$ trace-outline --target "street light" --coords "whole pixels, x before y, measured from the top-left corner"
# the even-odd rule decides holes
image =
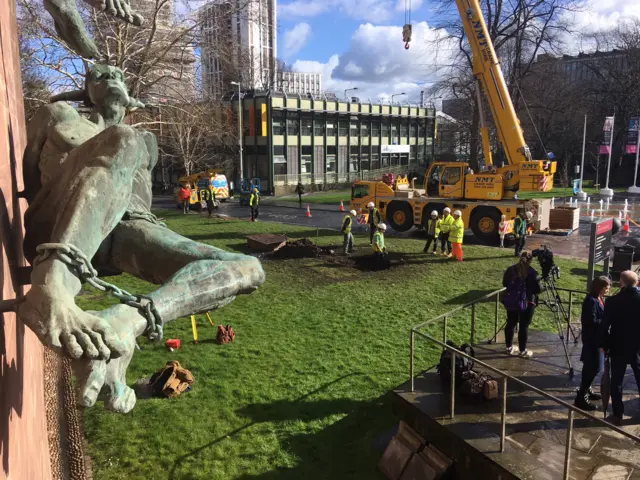
[[[358,87],[353,87],[355,88],[345,89],[344,92],[345,100],[347,100],[348,99],[347,94],[348,91],[353,91],[358,90]]]
[[[239,137],[238,141],[239,147],[239,163],[240,161],[239,170],[239,179],[241,183],[243,178],[243,145],[242,118],[242,105],[241,84],[238,82],[229,82],[238,87],[238,133]]]
[[[394,102],[393,100],[395,96],[399,96],[406,95],[406,93],[404,92],[400,93],[391,95],[391,103],[393,106]]]

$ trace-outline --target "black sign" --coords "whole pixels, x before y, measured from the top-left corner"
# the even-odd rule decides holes
[[[613,218],[599,221],[591,224],[589,252],[589,260],[587,288],[589,288],[595,274],[595,265],[600,262],[604,261],[605,276],[609,273],[609,265],[612,241]]]

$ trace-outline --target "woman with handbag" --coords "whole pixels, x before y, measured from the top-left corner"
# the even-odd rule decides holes
[[[528,335],[528,328],[532,320],[538,301],[538,294],[542,291],[539,274],[531,265],[533,257],[529,251],[523,251],[520,256],[519,262],[507,269],[503,276],[503,285],[506,289],[503,295],[503,304],[507,312],[507,319],[505,330],[506,351],[510,354],[518,354],[523,358],[532,357],[532,352],[527,349]],[[518,347],[513,346],[513,340],[516,326],[518,326]]]

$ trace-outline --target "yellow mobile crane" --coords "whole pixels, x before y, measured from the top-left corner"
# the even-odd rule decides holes
[[[468,164],[463,162],[435,162],[430,165],[425,178],[425,189],[418,189],[406,178],[400,178],[392,186],[380,181],[355,181],[352,187],[351,209],[366,211],[366,204],[373,201],[383,213],[387,221],[394,230],[406,231],[415,226],[425,225],[432,209],[440,211],[446,206],[461,210],[465,224],[471,228],[476,236],[485,240],[497,238],[498,226],[502,213],[512,220],[520,209],[533,212],[533,225],[536,230],[548,228],[550,201],[546,200],[518,201],[517,196],[518,191],[549,191],[553,186],[553,175],[556,170],[556,163],[548,160],[533,160],[511,100],[478,0],[455,0],[472,50],[473,65],[481,122],[480,128],[486,171],[471,174]],[[485,93],[497,128],[498,136],[506,154],[507,164],[496,169],[493,165],[488,130],[485,123],[480,94],[480,84]]]

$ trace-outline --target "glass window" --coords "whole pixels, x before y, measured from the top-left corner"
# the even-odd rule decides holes
[[[336,172],[336,156],[334,155],[327,155],[326,159],[327,161],[326,167],[326,171],[327,173],[331,173]]]
[[[356,121],[351,121],[350,124],[350,135],[353,137],[357,137],[359,133],[358,128],[358,122]]]
[[[358,172],[359,170],[359,155],[350,155],[350,172]]]
[[[332,137],[336,135],[335,121],[333,120],[328,120],[327,123],[326,129],[326,133],[328,137]]]
[[[327,155],[336,155],[337,153],[337,147],[334,145],[328,145],[327,148]]]
[[[410,125],[410,130],[409,134],[412,138],[416,137],[417,131],[417,124],[414,122],[413,121]]]
[[[287,173],[287,165],[286,160],[284,156],[274,156],[274,175],[286,175]]]
[[[313,147],[311,146],[302,146],[301,151],[302,149],[302,155],[312,155],[313,153]]]
[[[402,138],[406,138],[408,134],[408,125],[407,120],[403,119],[400,123],[400,135]]]
[[[354,199],[367,197],[369,193],[369,186],[367,185],[353,185],[352,188],[352,194],[351,198]]]
[[[310,118],[302,118],[301,121],[301,134],[307,136],[311,136],[312,134],[312,119]]]
[[[375,170],[380,168],[379,157],[380,156],[376,153],[372,154],[371,155],[371,162],[370,166],[371,170]]]
[[[344,137],[348,136],[348,125],[347,121],[343,120],[340,120],[338,124],[339,126],[339,136]]]
[[[284,118],[282,112],[273,112],[273,135],[285,135],[285,129]]]
[[[299,129],[299,120],[296,118],[293,119],[289,118],[287,120],[287,134],[290,135],[298,135]]]
[[[460,181],[462,169],[459,167],[447,167],[444,171],[442,178],[442,184],[447,185],[456,185]]]
[[[276,145],[273,147],[274,151],[274,156],[284,156],[285,152],[285,149],[283,145]]]
[[[317,136],[323,136],[325,132],[325,123],[324,119],[320,118],[321,119],[317,118],[314,121],[314,135]]]
[[[309,174],[312,173],[312,156],[310,155],[303,155],[301,158],[301,173],[305,174],[305,173]]]
[[[361,136],[364,137],[368,137],[369,135],[369,123],[364,122],[362,123],[361,124]]]
[[[350,153],[351,155],[355,155],[359,154],[359,146],[357,145],[351,145],[350,148]]]
[[[374,121],[371,126],[371,137],[379,137],[380,133],[380,122],[378,121]]]
[[[369,162],[369,156],[367,155],[361,155],[360,160],[361,171],[368,171],[370,167]]]
[[[390,130],[390,125],[388,120],[382,122],[381,131],[382,137],[384,138],[388,138]]]

